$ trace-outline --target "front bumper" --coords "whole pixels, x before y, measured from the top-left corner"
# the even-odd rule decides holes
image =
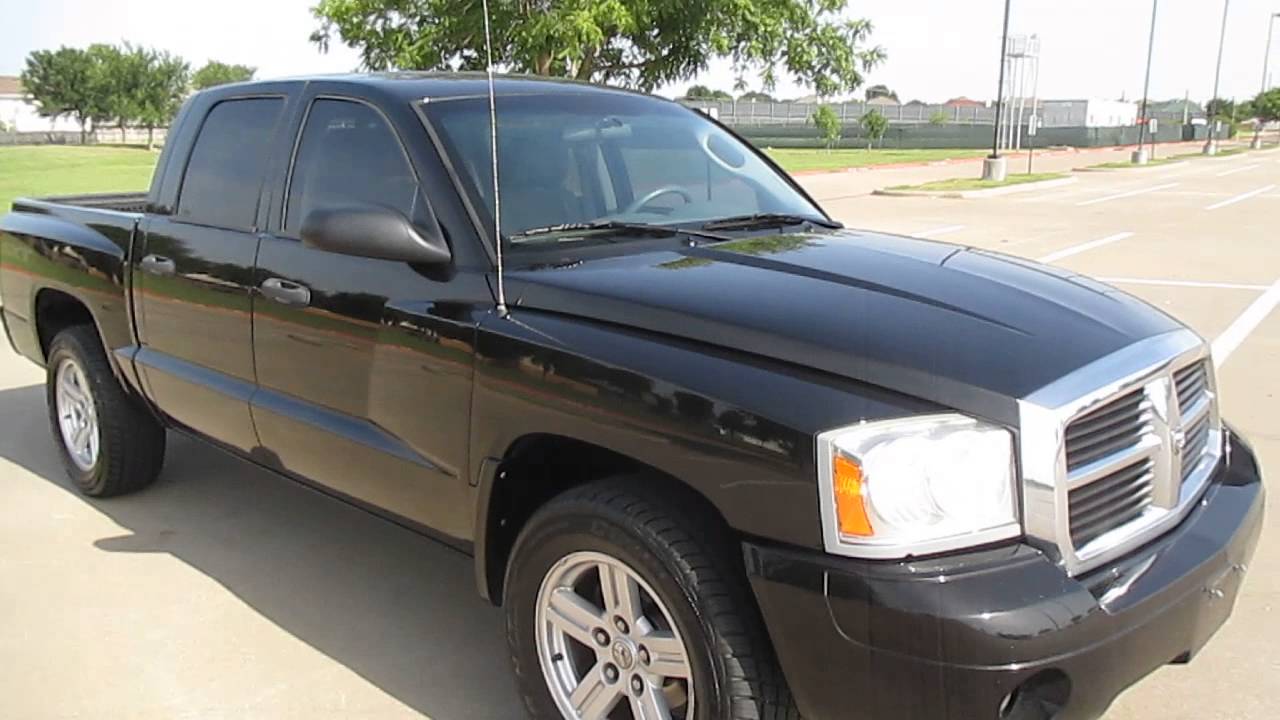
[[[789,685],[804,716],[809,719],[982,720],[1010,717],[1050,720],[1080,720],[1100,717],[1120,692],[1163,664],[1189,659],[1229,617],[1261,530],[1265,495],[1255,454],[1237,435],[1227,433],[1227,452],[1198,507],[1176,528],[1132,554],[1073,579],[1037,549],[1021,544],[932,559],[888,563],[862,561],[754,544],[745,545],[748,574]]]

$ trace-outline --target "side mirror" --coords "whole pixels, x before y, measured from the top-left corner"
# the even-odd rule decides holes
[[[376,206],[362,206],[313,210],[304,219],[299,233],[305,246],[338,254],[432,265],[446,264],[451,260],[451,252],[440,234],[425,234],[416,227],[400,212]]]

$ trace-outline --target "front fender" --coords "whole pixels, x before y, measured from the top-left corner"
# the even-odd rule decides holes
[[[816,550],[822,547],[816,479],[814,435],[820,431],[862,420],[905,416],[938,411],[934,405],[907,396],[736,351],[562,315],[515,308],[507,318],[489,316],[480,325],[472,421],[471,467],[480,469],[477,515],[483,515],[488,473],[517,439],[532,433],[552,433],[600,446],[655,468],[691,486],[715,506],[730,526],[747,535]]]

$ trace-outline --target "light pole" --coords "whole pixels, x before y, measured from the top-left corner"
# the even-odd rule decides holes
[[[1220,85],[1220,78],[1229,10],[1230,0],[1224,0],[1224,8],[1219,49],[1216,66],[1214,87],[1210,104],[1217,102]],[[1218,107],[1214,105],[1214,110],[1207,119],[1209,126],[1208,138],[1203,150],[1203,154],[1212,156],[1217,154],[1218,149],[1217,134],[1218,121],[1216,117]]]
[[[1145,147],[1146,135],[1149,121],[1148,114],[1149,90],[1156,24],[1158,5],[1158,0],[1153,0],[1152,16],[1144,90],[1140,113],[1140,131],[1138,147],[1132,155],[1132,163],[1137,164],[1146,164],[1149,156]]]
[[[1011,4],[1011,0],[1005,0],[1005,6],[1003,24],[1003,30],[1000,47],[1000,64],[999,83],[995,113],[992,152],[990,156],[984,160],[983,169],[983,180],[990,180],[1003,181],[1007,176],[1007,167],[1005,159],[1000,155],[999,146],[1005,77],[1006,57],[1008,38]]]
[[[1274,23],[1276,18],[1280,17],[1280,13],[1273,13],[1270,17],[1268,24],[1268,30],[1266,48],[1264,53],[1263,64],[1261,92],[1264,93],[1268,90],[1268,80],[1269,60],[1272,41],[1274,33]],[[1261,126],[1256,134],[1251,144],[1252,149],[1260,149],[1262,146],[1262,139]]]
[[[1268,79],[1269,59],[1274,29],[1274,22],[1277,17],[1280,17],[1280,12],[1272,14],[1269,19],[1266,49],[1264,53],[1261,92],[1265,93],[1267,91]]]

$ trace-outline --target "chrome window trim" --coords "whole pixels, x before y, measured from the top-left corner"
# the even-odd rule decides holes
[[[1183,520],[1203,492],[1222,453],[1223,435],[1218,411],[1216,378],[1211,363],[1206,369],[1206,396],[1210,421],[1208,444],[1193,473],[1182,483],[1180,451],[1185,441],[1185,427],[1177,401],[1173,373],[1193,363],[1211,359],[1208,344],[1192,330],[1180,329],[1145,339],[1090,363],[1018,401],[1020,417],[1019,450],[1022,472],[1023,520],[1027,537],[1045,550],[1071,575],[1078,575],[1136,549]],[[1089,466],[1067,473],[1065,429],[1075,419],[1124,394],[1142,388],[1154,408],[1154,440],[1143,440],[1143,450],[1129,453],[1123,463],[1149,457],[1155,462],[1155,491],[1152,505],[1137,519],[1093,539],[1080,549],[1071,541],[1069,490],[1088,484],[1079,478],[1087,471],[1095,478],[1103,474],[1098,467]],[[1112,457],[1105,464],[1116,469],[1123,464]],[[1196,407],[1188,415],[1204,412]]]
[[[824,550],[830,554],[854,558],[876,560],[897,560],[958,550],[1018,538],[1023,534],[1022,524],[1017,520],[977,531],[943,538],[907,543],[869,539],[864,541],[849,541],[842,538],[835,506],[834,481],[834,455],[839,437],[873,423],[864,422],[828,430],[818,434],[816,438],[819,498]],[[878,420],[874,423],[892,424],[896,422],[908,423],[937,418],[972,417],[959,413],[940,413],[935,415],[910,416],[889,420]],[[1017,443],[1015,439],[1012,449],[1012,461],[1016,470]],[[1013,471],[1013,492],[1017,492],[1017,474]]]

